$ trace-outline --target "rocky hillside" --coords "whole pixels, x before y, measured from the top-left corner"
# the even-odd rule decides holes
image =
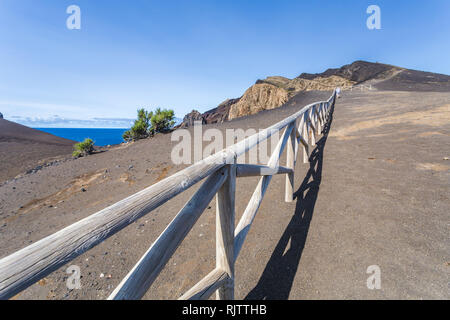
[[[281,87],[268,83],[257,83],[249,88],[236,104],[231,105],[228,118],[231,120],[239,117],[258,113],[259,111],[273,109],[282,105],[288,101],[289,95],[287,90]]]
[[[356,61],[351,64],[345,65],[340,68],[332,69],[334,68],[329,69],[322,73],[314,74],[302,73],[298,78],[311,80],[319,78],[325,78],[333,76],[337,76],[348,80],[354,83],[358,84],[369,80],[378,78],[383,79],[388,77],[397,71],[405,70],[398,67],[385,64],[378,63],[374,63],[362,61]]]
[[[204,124],[206,123],[203,119],[203,118],[202,114],[198,111],[196,110],[192,110],[190,113],[184,116],[183,121],[180,126],[182,128],[188,127],[194,125],[195,121],[201,121],[203,125]]]
[[[238,98],[234,99],[228,99],[220,104],[218,107],[208,111],[203,114],[203,116],[205,123],[220,123],[229,120],[229,113],[231,106],[239,102],[241,98]]]
[[[202,114],[198,110],[193,110],[183,118],[183,120],[179,127],[184,128],[188,127],[193,125],[195,121],[200,121],[204,124],[219,123],[229,120],[229,113],[231,106],[235,104],[240,101],[240,97],[235,99],[228,99],[220,104],[219,106],[206,112]]]
[[[240,98],[227,100],[217,107],[202,114],[195,110],[185,117],[182,126],[186,127],[192,124],[194,120],[201,120],[203,124],[222,122],[257,113],[261,111],[277,108],[284,104],[290,99],[301,92],[312,91],[331,91],[338,86],[344,91],[355,85],[364,84],[371,85],[374,89],[385,90],[408,91],[450,91],[450,76],[406,69],[391,65],[361,61],[356,61],[351,64],[345,65],[340,68],[333,68],[317,74],[304,73],[293,79],[277,76],[268,77],[263,80],[259,80],[244,93]]]

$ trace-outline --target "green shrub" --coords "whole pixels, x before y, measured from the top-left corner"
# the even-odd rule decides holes
[[[85,156],[91,154],[94,150],[94,142],[92,139],[88,138],[86,138],[83,142],[77,143],[74,146],[74,150],[72,154],[75,157],[80,157]]]
[[[138,116],[130,130],[126,131],[123,135],[123,139],[126,141],[136,140],[146,138],[158,132],[166,132],[170,130],[175,123],[174,118],[174,111],[170,110],[157,108],[155,112],[149,112],[142,108],[137,111]]]
[[[174,117],[174,111],[172,110],[157,108],[153,115],[152,113],[151,121],[152,129],[156,132],[166,132],[170,130],[174,125],[175,124]]]
[[[126,131],[123,135],[123,139],[127,141],[134,140],[136,140],[148,137],[149,135],[150,119],[152,115],[152,113],[150,113],[144,109],[142,108],[137,111],[138,115],[137,121],[136,119],[134,123],[130,130]]]

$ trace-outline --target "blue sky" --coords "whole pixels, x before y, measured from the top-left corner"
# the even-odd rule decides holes
[[[184,1],[28,0],[0,0],[0,110],[6,118],[19,122],[60,120],[62,127],[67,119],[90,120],[97,118],[134,119],[137,107],[156,108],[174,108],[177,117],[182,117],[193,108],[203,112],[216,106],[227,98],[238,97],[258,79],[273,75],[279,75],[293,78],[304,72],[321,72],[330,67],[338,67],[356,60],[376,61],[421,70],[450,74],[450,0],[330,1],[200,0]],[[376,3],[381,9],[382,30],[370,30],[366,27],[367,7]],[[81,30],[66,29],[66,8],[73,3],[81,8]],[[101,126],[117,126],[110,123],[102,120]],[[72,122],[71,126],[84,126],[80,123]]]

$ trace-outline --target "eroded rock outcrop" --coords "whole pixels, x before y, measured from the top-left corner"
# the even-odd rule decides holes
[[[250,87],[239,101],[230,107],[229,120],[240,117],[257,113],[263,110],[278,108],[294,95],[301,91],[310,91],[314,90],[323,91],[331,91],[338,87],[345,89],[351,87],[355,82],[339,76],[332,75],[327,77],[317,77],[311,80],[299,78],[291,79],[279,76],[269,77],[263,80],[258,80],[254,86]]]
[[[248,89],[237,103],[231,105],[228,118],[231,120],[240,117],[257,113],[263,110],[273,109],[279,107],[287,101],[289,97],[287,90],[281,88],[269,83],[257,83]]]
[[[307,79],[299,78],[290,79],[278,76],[274,77],[269,77],[263,80],[258,80],[257,83],[268,83],[284,89],[288,91],[290,97],[294,95],[300,91],[309,91],[313,90],[324,91],[331,91],[338,87],[342,89],[348,88],[352,86],[355,82],[344,78],[339,76],[332,75],[332,76],[323,77],[319,76],[312,79]]]
[[[229,111],[231,106],[239,102],[240,98],[234,99],[228,99],[220,104],[219,106],[206,112],[202,114],[196,110],[194,110],[190,113],[185,116],[180,126],[181,128],[185,128],[194,125],[194,121],[200,121],[204,124],[222,123],[223,122],[229,120]]]
[[[191,112],[184,116],[183,121],[180,126],[181,128],[185,128],[191,126],[193,126],[195,121],[202,121],[202,124],[206,123],[204,122],[202,114],[198,111],[196,110],[192,110]]]
[[[231,106],[239,102],[241,98],[238,98],[234,99],[228,99],[220,104],[218,107],[208,111],[203,114],[203,118],[207,124],[214,123],[221,123],[225,121],[229,120],[229,113]]]

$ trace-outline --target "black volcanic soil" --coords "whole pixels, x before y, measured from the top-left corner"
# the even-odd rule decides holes
[[[380,90],[399,91],[432,92],[450,92],[450,76],[446,75],[415,70],[405,69],[385,64],[362,61],[355,61],[354,63],[346,65],[340,68],[333,69],[329,69],[322,73],[313,74],[303,73],[298,78],[313,79],[317,77],[326,77],[334,75],[343,77],[349,80],[354,81],[358,84],[365,82],[371,84],[376,88]]]
[[[0,182],[13,178],[16,176],[36,167],[54,158],[58,158],[62,156],[68,156],[72,153],[74,141],[65,139],[37,130],[0,118]]]
[[[437,92],[450,92],[450,76],[441,74],[412,70],[403,70],[394,76],[388,79],[375,84],[375,87],[380,90],[401,91],[430,92],[432,91]]]
[[[356,61],[351,64],[345,65],[340,68],[333,68],[329,69],[322,73],[312,74],[306,73],[302,73],[298,78],[306,79],[311,80],[317,77],[328,77],[333,75],[342,77],[346,79],[360,83],[368,80],[373,79],[387,71],[391,70],[393,68],[399,68],[384,64],[379,63],[375,63],[363,61]]]
[[[292,203],[284,203],[285,176],[276,176],[272,180],[236,264],[236,299],[448,299],[449,255],[448,228],[450,165],[448,161],[450,146],[449,92],[445,92],[346,91],[336,105],[329,134],[321,137],[308,164],[302,164],[300,153],[295,173],[296,200]],[[0,259],[165,178],[183,168],[172,163],[170,154],[175,143],[167,134],[110,149],[102,153],[48,167],[0,186]],[[82,255],[18,295],[14,299],[105,299],[146,251],[198,187],[196,185]],[[144,299],[176,299],[215,267],[215,203],[214,199],[147,293]],[[207,125],[202,129],[265,128],[293,113],[309,103],[329,96],[330,92],[308,92],[295,97],[283,107],[220,124]],[[236,220],[240,218],[258,181],[253,177],[238,179],[236,197]],[[66,286],[66,267],[77,264],[81,269],[81,290],[68,290]],[[372,265],[381,267],[382,290],[368,290],[366,269]]]

